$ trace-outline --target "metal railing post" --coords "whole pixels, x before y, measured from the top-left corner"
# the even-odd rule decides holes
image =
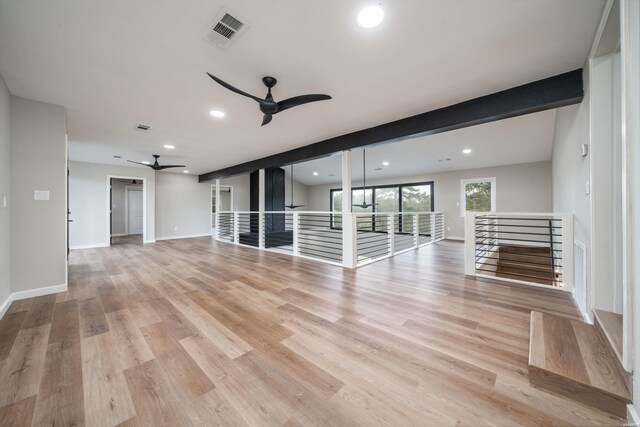
[[[476,276],[476,253],[475,249],[476,244],[475,237],[475,213],[471,212],[466,212],[464,222],[465,248],[465,275]]]
[[[298,256],[300,252],[299,251],[299,213],[295,211],[293,213],[293,255]]]
[[[258,214],[258,219],[259,223],[258,230],[259,236],[258,246],[261,250],[265,248],[265,212],[261,210]]]
[[[430,220],[431,234],[432,238],[431,241],[435,243],[437,239],[436,233],[437,229],[437,218],[438,214],[434,212],[435,213],[431,213]]]
[[[233,216],[234,220],[233,227],[234,227],[233,232],[233,241],[235,244],[239,244],[239,213],[234,211]]]
[[[419,231],[420,224],[419,220],[420,214],[416,213],[412,215],[413,219],[412,223],[413,225],[413,230],[414,246],[416,250],[419,247],[420,239],[420,229]]]
[[[388,223],[388,227],[389,247],[390,255],[394,255],[395,253],[395,222],[394,213],[389,213],[391,214],[387,214],[389,218],[387,222]]]

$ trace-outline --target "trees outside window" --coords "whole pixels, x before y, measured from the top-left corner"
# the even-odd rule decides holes
[[[461,216],[464,216],[465,212],[491,212],[496,210],[495,178],[480,178],[478,179],[469,179],[461,181]]]

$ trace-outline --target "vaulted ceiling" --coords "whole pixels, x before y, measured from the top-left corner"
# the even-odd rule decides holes
[[[370,29],[359,28],[355,18],[359,10],[371,1],[323,0],[241,0],[225,1],[82,0],[0,0],[0,71],[13,95],[66,106],[71,160],[124,164],[126,159],[151,161],[150,154],[162,154],[164,162],[186,164],[191,173],[204,173],[454,103],[582,67],[586,59],[604,4],[604,0],[458,0],[384,0],[385,19],[380,26]],[[267,92],[259,79],[270,74],[280,81],[273,91],[276,100],[307,93],[329,93],[334,99],[291,109],[274,117],[273,123],[260,128],[262,116],[255,102],[225,90],[206,77],[207,70],[253,95],[262,96]],[[224,6],[246,22],[248,29],[225,51],[202,39],[202,34]],[[218,120],[207,113],[213,109],[225,111],[226,117]],[[136,123],[150,124],[152,129],[145,133],[134,130]],[[164,150],[163,144],[175,145],[176,150]]]

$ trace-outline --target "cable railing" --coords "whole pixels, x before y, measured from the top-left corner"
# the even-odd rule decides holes
[[[490,277],[496,279],[570,290],[573,284],[573,217],[569,214],[539,213],[468,213],[465,222],[465,242],[466,246],[465,265],[465,274]]]
[[[349,215],[348,230],[344,229],[343,216],[342,212],[281,211],[253,212],[245,211],[217,212],[215,233],[218,240],[316,260],[328,263],[350,267],[361,266],[436,242],[444,238],[444,214],[440,212],[390,213],[353,213]]]
[[[444,212],[422,212],[420,213],[356,213],[352,214],[355,220],[357,265],[363,265],[373,262],[433,243],[444,239]]]

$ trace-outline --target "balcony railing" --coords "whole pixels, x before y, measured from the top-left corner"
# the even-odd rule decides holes
[[[573,217],[569,214],[541,213],[476,213],[468,212],[465,221],[465,274],[488,277],[495,279],[541,286],[546,286],[570,291],[573,285]]]
[[[343,214],[334,212],[289,211],[245,212],[236,211],[232,212],[218,212],[217,217],[216,240],[312,259],[323,262],[350,267],[361,266],[436,242],[444,239],[444,214],[440,212],[396,213],[354,213],[349,215],[347,231],[343,229]]]

